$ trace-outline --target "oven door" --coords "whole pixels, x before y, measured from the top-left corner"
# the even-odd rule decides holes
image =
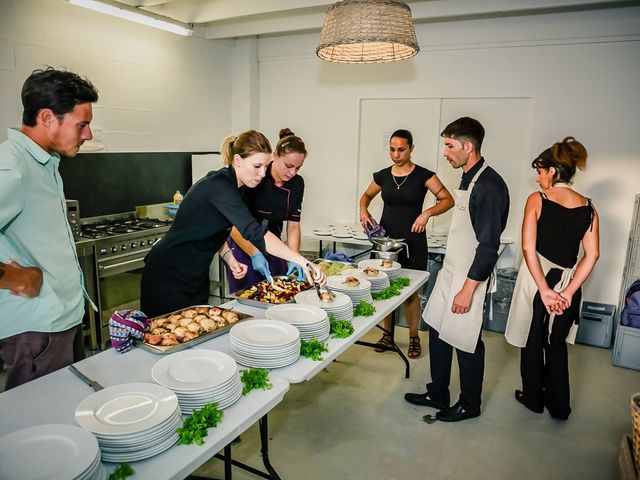
[[[144,262],[144,258],[151,248],[134,251],[109,258],[97,260],[97,268],[99,287],[99,307],[101,327],[101,335],[103,347],[109,342],[109,334],[108,321],[115,310],[140,309],[140,284]]]

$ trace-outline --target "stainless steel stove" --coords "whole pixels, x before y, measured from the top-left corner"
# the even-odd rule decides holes
[[[145,256],[151,250],[152,246],[164,236],[171,226],[171,221],[149,218],[138,218],[132,213],[86,218],[80,220],[80,236],[75,240],[78,253],[92,251],[94,261],[91,269],[87,261],[81,262],[85,276],[85,286],[98,308],[96,318],[91,321],[92,312],[88,312],[90,329],[91,347],[105,347],[109,342],[108,321],[114,310],[139,309],[140,287],[140,278]]]

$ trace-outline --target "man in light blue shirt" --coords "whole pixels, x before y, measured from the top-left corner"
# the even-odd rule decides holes
[[[90,82],[71,72],[56,70],[50,67],[45,70],[36,70],[27,79],[22,88],[23,118],[21,129],[8,131],[8,140],[0,145],[0,277],[0,352],[8,368],[6,390],[66,366],[74,362],[74,345],[81,346],[83,341],[81,324],[84,312],[83,280],[76,253],[73,236],[68,223],[62,182],[58,169],[61,155],[74,157],[84,142],[91,139],[92,103],[98,100],[97,91]]]

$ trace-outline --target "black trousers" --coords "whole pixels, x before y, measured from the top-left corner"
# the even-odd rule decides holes
[[[553,417],[565,419],[571,414],[570,401],[570,389],[566,338],[572,325],[579,317],[579,307],[581,300],[581,289],[573,297],[571,306],[560,315],[555,316],[551,333],[549,336],[549,317],[538,291],[533,302],[533,318],[526,345],[521,351],[521,360],[520,367],[523,390],[523,400],[525,405],[535,411],[542,411],[545,406]],[[553,269],[546,274],[548,285],[555,285],[560,280],[561,270]]]
[[[469,353],[456,349],[457,358],[460,372],[460,381],[461,393],[458,401],[465,410],[480,410],[484,369],[485,347],[480,334],[474,353]],[[452,361],[453,347],[439,338],[439,334],[434,328],[430,327],[429,334],[429,353],[432,382],[427,385],[427,390],[431,399],[450,404],[450,394],[449,390]]]

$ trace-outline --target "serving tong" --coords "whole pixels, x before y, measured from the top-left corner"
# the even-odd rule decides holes
[[[320,287],[316,281],[312,278],[311,272],[313,271],[311,266],[308,262],[306,266],[309,270],[309,280],[310,282],[314,287],[318,296],[319,300],[323,301],[320,289]],[[330,296],[332,300],[336,298],[336,294],[330,289],[328,285],[324,285],[326,286],[324,287],[326,291]]]

